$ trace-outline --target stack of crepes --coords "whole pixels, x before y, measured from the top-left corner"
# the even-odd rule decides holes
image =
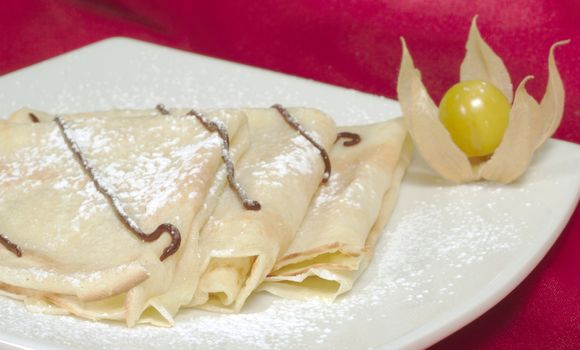
[[[261,289],[285,297],[299,298],[316,297],[333,298],[349,290],[369,261],[374,247],[396,201],[399,185],[413,151],[401,119],[371,125],[336,128],[332,119],[315,109],[291,108],[285,110],[301,125],[300,131],[284,118],[281,107],[266,109],[232,109],[202,111],[206,118],[227,128],[229,139],[202,123],[185,109],[117,110],[56,116],[24,108],[0,123],[0,249],[0,293],[23,301],[31,310],[49,313],[68,314],[95,320],[120,320],[131,326],[142,323],[169,326],[180,308],[191,307],[222,312],[239,312],[250,294]],[[180,243],[166,230],[155,240],[145,241],[134,232],[150,233],[169,225],[179,231]],[[241,200],[244,195],[260,204],[259,210],[248,210]],[[167,255],[171,246],[179,248]],[[328,149],[329,162],[323,158]]]

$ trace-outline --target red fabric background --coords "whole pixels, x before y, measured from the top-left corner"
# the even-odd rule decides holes
[[[580,13],[580,2],[573,0],[515,0],[510,2],[493,0],[478,4],[457,0],[388,1],[382,0],[302,0],[283,1],[267,0],[213,1],[165,0],[2,0],[0,4],[0,75],[111,36],[126,36],[292,74],[390,97],[396,97],[395,85],[400,56],[399,36],[404,36],[434,100],[438,101],[446,89],[456,81],[471,17],[480,14],[478,23],[483,35],[505,62],[516,85],[528,73],[537,77],[529,85],[529,90],[537,98],[541,98],[546,82],[548,48],[554,41],[571,38],[572,44],[557,50],[556,57],[567,90],[567,102],[563,122],[555,137],[580,144],[580,26],[577,18]],[[477,320],[436,345],[432,349],[465,348],[488,349],[521,348],[580,349],[580,253],[580,214],[578,208],[562,235],[547,256],[528,278],[504,300]]]

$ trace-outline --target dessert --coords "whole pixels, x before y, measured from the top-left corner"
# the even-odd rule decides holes
[[[308,213],[290,246],[279,260],[260,289],[283,297],[303,299],[314,297],[333,299],[351,289],[355,281],[369,262],[377,240],[384,227],[393,208],[398,194],[398,188],[412,152],[412,143],[407,139],[407,133],[401,119],[369,125],[339,128],[339,138],[329,154],[333,167],[333,174],[326,186],[321,186],[311,203]]]
[[[279,256],[287,249],[307,211],[309,202],[330,169],[320,150],[286,123],[278,109],[245,109],[253,142],[236,167],[237,174],[249,193],[260,200],[263,209],[256,212],[244,210],[234,198],[229,188],[223,193],[215,210],[201,234],[200,251],[203,258],[200,264],[202,275],[192,305],[214,311],[239,311],[249,295],[263,280],[271,270]],[[291,114],[322,148],[329,148],[337,137],[333,120],[318,111],[305,109],[290,109]]]
[[[126,118],[88,118],[62,117],[69,134],[101,180],[114,195],[113,201],[103,195],[70,148],[57,122],[19,124],[3,121],[0,126],[3,141],[0,147],[0,163],[2,167],[0,209],[5,214],[0,225],[2,234],[20,247],[23,256],[17,257],[6,249],[0,249],[0,281],[10,286],[27,290],[26,297],[28,303],[46,300],[79,315],[90,318],[125,319],[132,326],[149,305],[152,297],[169,291],[169,283],[178,271],[179,263],[191,245],[196,243],[199,230],[209,215],[219,193],[209,189],[223,187],[226,180],[215,176],[221,166],[222,145],[218,136],[207,132],[193,117],[181,118],[157,115]],[[179,229],[181,239],[180,248],[168,256],[164,252],[173,243],[170,235],[162,234],[157,241],[145,242],[135,235],[111,202],[118,201],[119,206],[145,232],[153,232],[162,224],[170,224]],[[217,114],[228,126],[233,148],[246,148],[248,140],[244,135],[245,116],[240,112]],[[96,305],[91,311],[83,305]],[[111,296],[112,303],[102,302]]]
[[[221,312],[239,312],[248,297],[267,277],[266,287],[283,267],[297,261],[287,257],[300,255],[315,262],[318,255],[334,254],[345,263],[340,266],[315,263],[306,273],[310,274],[321,268],[343,276],[337,295],[346,292],[367,264],[373,248],[393,206],[399,184],[411,154],[410,144],[405,144],[406,131],[400,120],[373,125],[336,129],[331,118],[314,109],[275,106],[271,108],[204,111],[166,108],[160,104],[155,110],[120,110],[59,116],[23,108],[0,125],[0,133],[7,142],[0,145],[0,213],[11,213],[1,223],[0,293],[21,299],[33,310],[54,313],[68,313],[89,319],[125,321],[130,327],[143,322],[168,327],[181,307],[192,307]],[[317,204],[331,190],[334,204],[321,209]],[[344,223],[339,229],[329,224],[338,216]],[[350,205],[342,200],[355,194]],[[320,236],[312,242],[307,235]]]

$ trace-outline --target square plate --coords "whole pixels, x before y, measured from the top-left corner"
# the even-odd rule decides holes
[[[186,309],[177,316],[175,327],[167,329],[144,326],[128,329],[120,324],[88,321],[66,316],[54,316],[30,313],[18,302],[0,297],[0,345],[40,349],[73,348],[93,349],[212,348],[245,349],[251,347],[261,349],[312,348],[321,347],[339,349],[374,347],[380,348],[425,347],[448,335],[482,314],[515,288],[542,258],[566,224],[578,201],[580,190],[580,146],[551,139],[535,157],[529,171],[514,184],[502,186],[484,182],[454,186],[440,179],[416,156],[403,183],[397,208],[377,248],[373,262],[352,291],[334,303],[312,300],[306,302],[278,299],[262,293],[251,298],[240,315],[221,315]],[[340,124],[368,123],[396,117],[401,112],[396,101],[307,80],[123,38],[113,38],[84,48],[0,78],[0,115],[4,116],[24,106],[58,113],[123,108],[151,108],[161,101],[168,106],[220,107],[269,106],[274,103],[317,107],[329,114]]]

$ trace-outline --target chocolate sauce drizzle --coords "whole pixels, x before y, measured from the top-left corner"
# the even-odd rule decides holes
[[[356,145],[361,142],[361,138],[359,134],[354,133],[350,132],[341,132],[337,134],[337,137],[335,143],[336,143],[342,138],[346,138],[350,140],[346,140],[343,142],[343,146],[348,147],[350,147]]]
[[[155,107],[158,112],[164,115],[170,115],[170,111],[166,108],[164,104],[159,104]]]
[[[245,209],[257,211],[261,209],[261,205],[258,201],[250,199],[246,191],[236,179],[234,165],[229,152],[230,143],[228,131],[224,124],[218,121],[210,120],[200,112],[193,109],[186,114],[189,116],[193,116],[210,132],[217,132],[222,142],[222,151],[221,156],[226,168],[228,182],[236,194],[240,199]],[[170,111],[162,104],[158,104],[156,108],[162,115],[169,115]]]
[[[257,211],[261,209],[261,205],[258,201],[250,199],[246,191],[236,179],[234,165],[229,152],[229,137],[227,129],[224,124],[216,120],[208,120],[203,114],[193,109],[186,114],[196,117],[201,124],[210,132],[217,132],[221,139],[223,144],[221,156],[226,168],[229,184],[240,199],[245,209]]]
[[[38,117],[33,113],[29,113],[28,115],[32,122],[35,123],[39,123],[40,121]]]
[[[327,183],[330,177],[331,173],[331,164],[329,156],[327,152],[322,145],[315,141],[308,131],[299,123],[297,119],[288,112],[282,105],[278,104],[274,104],[272,108],[276,109],[283,117],[288,124],[310,142],[314,147],[318,149],[322,158],[324,162],[325,168],[322,183]]]
[[[173,225],[168,223],[161,224],[152,233],[145,233],[140,227],[128,214],[125,210],[120,201],[115,195],[111,189],[104,185],[96,175],[94,170],[82,153],[79,146],[73,139],[69,129],[61,116],[57,116],[54,120],[58,125],[69,148],[93,182],[97,190],[105,196],[114,209],[116,214],[126,228],[143,241],[150,242],[157,240],[164,233],[168,233],[171,237],[171,242],[164,250],[159,259],[162,261],[176,253],[180,246],[181,242],[181,237],[179,229]]]
[[[18,257],[20,257],[22,256],[22,252],[20,248],[15,244],[9,240],[5,237],[1,235],[0,236],[0,244],[1,244],[8,250],[13,253]]]

